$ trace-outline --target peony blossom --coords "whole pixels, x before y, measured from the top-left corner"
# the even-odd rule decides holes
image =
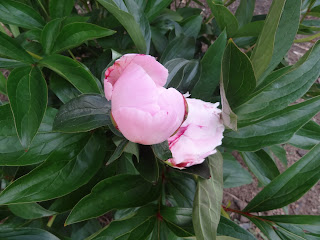
[[[176,134],[168,139],[169,147],[172,153],[173,158],[167,160],[167,163],[172,166],[181,169],[202,163],[206,157],[216,152],[215,148],[223,143],[222,142],[224,127],[220,118],[221,110],[216,107],[220,104],[218,103],[213,104],[196,99],[187,99],[188,107],[189,109],[188,116]]]
[[[160,143],[169,138],[179,127],[183,122],[186,110],[185,101],[184,97],[176,89],[172,88],[167,89],[163,87],[167,80],[168,74],[168,70],[158,62],[152,56],[139,54],[127,54],[115,61],[114,65],[108,68],[105,73],[104,87],[106,99],[111,100],[111,108],[112,116],[119,130],[130,141],[146,145],[150,145]]]

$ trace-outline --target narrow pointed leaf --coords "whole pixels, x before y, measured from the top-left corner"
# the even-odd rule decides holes
[[[41,43],[45,54],[51,54],[53,47],[59,34],[62,22],[63,19],[54,19],[46,24],[42,31],[41,36]]]
[[[14,213],[15,215],[25,219],[34,219],[51,216],[55,214],[56,214],[56,212],[47,210],[38,204],[36,203],[28,203],[24,204],[19,204],[9,205],[9,207],[10,211]]]
[[[256,0],[241,0],[236,12],[235,15],[238,21],[240,27],[246,24],[251,22],[253,15]]]
[[[31,228],[16,228],[10,229],[12,228],[7,228],[5,229],[1,229],[0,235],[0,239],[13,240],[25,240],[27,239],[26,236],[30,239],[37,240],[37,239],[56,240],[60,240],[59,238],[49,232],[46,231],[41,229]]]
[[[46,110],[48,98],[47,87],[46,82],[42,75],[41,71],[36,67],[27,67],[23,68],[18,68],[12,71],[9,76],[7,86],[8,96],[13,114],[18,136],[23,147],[27,149],[30,145],[33,139],[37,133]]]
[[[237,224],[230,220],[222,216],[221,216],[217,231],[218,234],[232,237],[242,240],[256,240],[256,238],[249,232],[245,230]]]

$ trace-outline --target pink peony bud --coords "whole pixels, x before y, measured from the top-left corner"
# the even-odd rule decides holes
[[[181,126],[176,134],[168,139],[169,147],[172,153],[173,158],[167,160],[168,164],[180,169],[184,169],[185,167],[189,167],[193,165],[200,164],[204,161],[206,157],[216,152],[215,148],[223,143],[222,142],[224,127],[220,118],[221,110],[216,107],[220,104],[218,103],[213,104],[196,99],[187,99],[188,106],[189,110],[187,119]]]
[[[167,80],[168,74],[168,70],[158,62],[152,56],[137,54],[126,54],[119,59],[110,67],[106,70],[104,83],[105,95],[108,100],[111,100],[111,108],[112,116],[118,128],[125,137],[130,141],[142,144],[149,145],[160,143],[169,138],[179,127],[183,121],[185,113],[185,98],[175,89],[171,88],[167,89],[163,87]]]

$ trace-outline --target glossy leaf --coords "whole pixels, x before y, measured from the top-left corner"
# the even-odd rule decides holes
[[[15,39],[13,39],[4,33],[0,32],[0,55],[14,59],[14,60],[10,60],[11,59],[6,60],[2,59],[3,66],[6,66],[7,64],[11,64],[8,66],[18,66],[15,64],[20,64],[22,63],[18,63],[15,61],[16,60],[27,63],[32,63],[34,62],[31,56],[19,45]]]
[[[261,218],[271,221],[275,222],[292,224],[303,225],[309,225],[320,226],[320,216],[314,215],[274,215],[272,216],[261,216]]]
[[[101,166],[105,155],[104,146],[104,138],[98,134],[95,134],[79,141],[77,145],[70,149],[66,148],[51,154],[47,161],[26,175],[15,181],[0,194],[0,204],[24,203],[48,200],[65,195],[77,189],[88,182]]]
[[[292,68],[286,70],[285,74],[279,75],[275,73],[273,80],[270,79],[268,84],[248,97],[244,103],[238,107],[234,108],[234,111],[237,115],[239,121],[245,121],[257,119],[279,110],[283,109],[291,103],[303,96],[313,84],[320,74],[320,41],[312,47]]]
[[[227,29],[226,30],[228,37],[232,37],[237,31],[239,26],[238,22],[235,16],[224,6],[220,4],[216,4],[211,0],[207,0],[207,2],[210,8],[221,31],[225,29]]]
[[[39,28],[41,29],[44,25],[45,23],[41,16],[40,17],[39,13],[29,6],[25,4],[16,1],[8,0],[0,0],[0,21],[7,24],[11,24],[14,25],[28,29]]]
[[[8,69],[22,67],[27,66],[28,64],[18,61],[12,59],[0,58],[0,69]],[[1,39],[1,35],[0,37]],[[27,58],[29,58],[28,56]]]
[[[218,235],[223,235],[233,237],[242,240],[256,240],[256,238],[249,232],[245,230],[241,227],[232,221],[222,216],[221,216],[217,231]]]
[[[314,147],[314,146],[320,142],[320,125],[313,121],[310,121],[298,130],[288,142],[289,144],[299,148],[309,150]]]
[[[193,208],[193,224],[196,236],[198,240],[215,239],[217,233],[217,229],[220,217],[220,211],[222,199],[223,185],[223,165],[223,161],[222,156],[218,151],[217,153],[209,157],[209,162],[211,177],[209,180],[198,179],[197,189],[194,201]]]
[[[10,211],[14,213],[15,215],[25,219],[33,219],[51,216],[55,214],[56,214],[56,212],[50,211],[44,208],[38,204],[36,203],[27,203],[25,204],[19,204],[9,205],[9,207]]]
[[[284,56],[290,48],[292,44],[298,29],[300,16],[300,12],[301,0],[279,0],[277,1],[273,1],[268,14],[262,31],[257,41],[257,43],[251,58],[255,72],[255,74],[259,85],[265,77],[280,63]]]
[[[117,146],[117,147],[109,159],[107,163],[107,165],[109,165],[119,158],[120,158],[129,142],[127,139],[122,139],[120,143]]]
[[[241,0],[236,12],[235,15],[238,21],[240,27],[248,23],[250,23],[253,16],[253,14],[255,6],[255,0]]]
[[[164,142],[157,144],[152,145],[152,149],[156,157],[160,159],[161,160],[165,161],[171,158],[172,158],[172,152],[170,151],[168,141],[164,141]]]
[[[154,184],[158,181],[159,177],[159,169],[158,162],[155,156],[151,147],[151,146],[142,145],[138,145],[139,151],[139,157],[138,159],[135,155],[134,158],[134,163],[136,168],[142,177],[148,181]]]
[[[92,130],[100,127],[105,126],[112,124],[110,116],[111,106],[109,101],[104,97],[100,95],[86,94],[88,95],[82,95],[78,97],[71,100],[60,108],[58,113],[55,118],[53,126],[53,130],[63,132],[84,132]]]
[[[40,62],[41,65],[46,67],[50,69],[58,74],[67,80],[78,89],[81,93],[100,93],[99,87],[93,75],[79,63],[75,61],[70,58],[60,55],[52,55],[42,59]]]
[[[23,68],[18,68],[12,71],[8,78],[7,87],[8,96],[13,114],[18,136],[23,147],[27,149],[30,145],[33,139],[37,133],[46,110],[48,98],[47,87],[46,82],[42,75],[41,71],[35,67],[27,67]]]
[[[50,85],[49,83],[50,88],[54,93],[64,104],[77,97],[82,94],[81,93],[81,92],[75,88],[72,84],[62,77],[55,73],[52,73],[50,77]]]
[[[70,15],[74,5],[74,0],[63,0],[65,1],[57,0],[50,0],[49,5],[49,12],[52,19],[65,17]]]
[[[224,133],[223,144],[225,147],[242,151],[256,151],[266,146],[283,143],[289,140],[298,129],[299,129],[317,113],[320,111],[320,97],[316,97],[310,100],[294,105],[290,106],[285,109],[265,117],[257,121],[250,125],[240,127],[237,132],[233,132],[229,131]],[[266,126],[268,129],[266,132]]]
[[[113,221],[100,232],[88,238],[87,240],[115,240],[126,239],[130,240],[141,239],[146,239],[151,232],[156,221],[156,215],[157,207],[154,205],[148,205],[139,209],[132,217],[128,218],[121,219]]]
[[[201,28],[202,20],[203,20],[201,15],[194,15],[185,20],[182,24],[182,31],[184,35],[188,37],[192,37],[196,39],[197,39]]]
[[[145,10],[147,18],[150,20],[154,19],[154,18],[172,2],[171,0],[151,0],[147,2],[146,8]]]
[[[223,158],[223,187],[225,188],[229,188],[241,186],[246,184],[250,184],[252,182],[252,178],[249,172],[243,168],[237,160],[229,153],[224,153],[222,154]]]
[[[226,31],[223,31],[214,43],[209,47],[201,61],[201,75],[199,80],[194,87],[191,92],[192,97],[201,99],[204,101],[210,101],[212,98],[215,90],[218,85],[220,80],[221,70],[221,64],[224,51],[227,41]]]
[[[271,157],[263,150],[260,150],[256,152],[242,152],[241,155],[244,161],[252,173],[258,178],[259,182],[265,185],[269,184],[272,180],[280,174],[280,173],[275,163]]]
[[[59,240],[59,238],[52,234],[46,231],[41,229],[31,228],[15,228],[11,229],[9,228],[5,228],[7,229],[2,229],[0,233],[0,239],[13,240],[38,240],[42,239],[51,240]]]
[[[131,1],[132,7],[128,9],[122,1],[110,0],[98,0],[98,2],[110,12],[122,25],[126,29],[133,41],[137,47],[140,53],[148,54],[150,46],[151,34],[150,26],[146,17],[142,12],[138,10],[139,8],[134,1]],[[128,4],[129,2],[125,2]]]
[[[260,220],[256,218],[249,218],[262,232],[262,233],[268,237],[268,239],[277,240],[282,240],[275,231],[275,230],[272,225],[268,222]]]
[[[59,34],[62,23],[62,19],[54,19],[46,24],[42,31],[41,36],[41,43],[45,54],[51,54],[53,47],[56,41]],[[51,0],[50,4],[52,2]]]
[[[220,83],[220,91],[221,97],[222,111],[221,118],[222,116],[223,123],[226,127],[235,131],[237,131],[238,127],[237,118],[238,118],[237,116],[232,110],[230,106],[226,97],[226,95],[223,78],[221,78]]]
[[[90,40],[104,37],[109,36],[115,33],[115,31],[100,27],[100,26],[88,23],[70,23],[62,28],[60,34],[58,35],[53,48],[53,52],[59,52],[78,46],[84,42]]]
[[[256,81],[252,65],[249,58],[231,41],[229,42],[223,56],[222,65],[222,75],[226,97],[230,106],[232,109],[237,106],[241,104],[254,90],[256,85]]]
[[[119,209],[142,206],[156,199],[158,194],[157,187],[146,181],[140,175],[118,175],[106,179],[97,184],[92,190],[92,192],[81,200],[74,208],[71,212],[66,221],[66,224],[70,224],[99,216],[113,209]]]
[[[212,177],[211,176],[210,170],[209,166],[207,158],[203,163],[191,166],[181,170],[177,169],[174,170],[194,175],[196,175],[204,179],[208,179]]]
[[[283,207],[297,200],[301,197],[315,184],[319,181],[320,159],[319,160],[320,150],[320,144],[318,144],[309,152],[297,162],[290,167],[284,172],[276,178],[269,184],[260,192],[256,196],[246,207],[244,211],[254,212],[270,210]]]

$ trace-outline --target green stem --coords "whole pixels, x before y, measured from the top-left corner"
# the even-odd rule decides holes
[[[55,219],[57,215],[53,215],[55,216],[51,216],[47,224],[47,227],[51,228]]]
[[[42,58],[42,57],[36,54],[29,51],[27,51],[31,56],[39,60],[43,59]]]
[[[230,0],[229,2],[225,4],[225,7],[227,7],[231,5],[232,3],[236,1],[237,0]]]
[[[272,221],[265,219],[261,218],[258,216],[251,214],[247,212],[243,212],[239,210],[232,209],[224,206],[221,207],[227,212],[232,212],[237,213],[246,217],[249,217],[258,219],[262,221],[273,223]]]
[[[310,2],[310,3],[307,10],[302,17],[300,21],[300,23],[302,23],[310,11],[315,2],[316,1],[314,1]]]
[[[71,51],[72,50],[68,50],[69,53],[74,60],[77,61],[76,57],[75,57]]]
[[[316,38],[320,37],[320,33],[317,33],[317,34],[310,36],[306,38],[299,39],[295,39],[294,42],[295,43],[309,42],[315,39]]]
[[[41,1],[42,0],[37,0],[41,8],[44,12],[47,18],[49,18],[49,16],[46,10]]]

